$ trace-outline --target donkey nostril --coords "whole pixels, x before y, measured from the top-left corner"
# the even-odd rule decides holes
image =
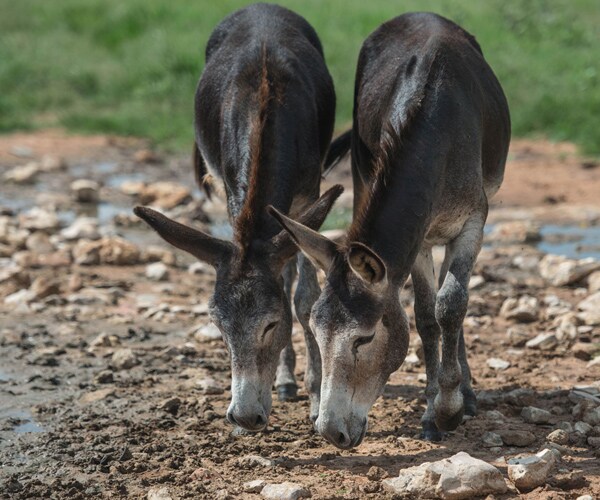
[[[265,425],[266,423],[265,418],[261,415],[260,414],[256,416],[255,422],[255,426],[257,427],[261,427]]]
[[[233,412],[227,412],[227,420],[232,424],[237,425],[237,422],[233,414]]]
[[[349,438],[342,432],[340,432],[338,438],[338,444],[341,446],[347,446],[349,442]]]

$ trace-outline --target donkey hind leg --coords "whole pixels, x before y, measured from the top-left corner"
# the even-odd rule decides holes
[[[307,353],[307,365],[304,380],[306,389],[309,395],[310,403],[310,417],[313,423],[317,421],[320,399],[321,373],[321,360],[319,348],[313,333],[309,325],[310,315],[313,304],[318,299],[320,292],[316,271],[312,264],[302,253],[298,255],[299,278],[294,300],[296,315],[304,330]]]
[[[421,249],[416,259],[411,272],[415,299],[414,309],[417,330],[422,341],[426,367],[427,383],[425,391],[427,402],[427,408],[421,419],[422,431],[422,438],[431,441],[440,441],[443,437],[443,432],[440,431],[435,423],[434,412],[434,400],[438,390],[439,348],[440,328],[435,317],[436,289],[434,265],[430,249]]]
[[[487,210],[483,207],[468,219],[457,237],[447,245],[444,270],[448,269],[436,298],[435,316],[442,332],[442,353],[441,366],[438,376],[439,391],[434,400],[435,423],[439,429],[448,431],[453,430],[461,423],[465,410],[465,402],[469,403],[469,412],[475,412],[475,397],[470,385],[470,374],[466,360],[466,353],[462,336],[462,327],[468,304],[468,285],[473,266],[480,249],[483,236],[483,231]]]
[[[296,399],[297,393],[297,386],[294,373],[296,361],[296,357],[290,336],[289,342],[281,352],[276,374],[275,387],[280,401],[290,401]],[[282,273],[284,281],[284,288],[287,298],[291,301],[292,286],[296,275],[296,265],[294,259],[291,259],[285,266]]]

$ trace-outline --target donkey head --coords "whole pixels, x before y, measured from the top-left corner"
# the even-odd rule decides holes
[[[351,243],[343,247],[271,208],[271,213],[289,233],[298,246],[315,264],[327,273],[325,285],[311,312],[311,328],[315,334],[323,362],[319,415],[315,424],[317,431],[335,446],[345,449],[355,447],[362,441],[367,429],[367,415],[371,407],[382,392],[389,375],[399,367],[407,354],[409,325],[406,316],[399,303],[397,287],[389,285],[386,267],[383,261],[372,249],[358,242]]]
[[[286,262],[296,254],[298,250],[285,230],[267,241],[256,240],[243,252],[233,243],[215,238],[205,233],[178,223],[147,207],[136,207],[133,212],[145,221],[169,243],[212,265],[216,270],[216,282],[209,306],[211,318],[220,330],[231,358],[232,380],[232,400],[227,413],[229,421],[248,430],[259,430],[266,427],[271,408],[271,391],[280,352],[289,341],[292,329],[292,316],[289,303],[284,291],[281,273]],[[344,188],[338,185],[326,192],[299,217],[303,223],[312,228],[319,228],[333,204]]]

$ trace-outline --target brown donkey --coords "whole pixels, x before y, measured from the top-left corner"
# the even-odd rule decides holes
[[[334,445],[347,449],[360,443],[366,432],[368,411],[382,391],[389,375],[401,365],[407,352],[410,325],[399,301],[399,291],[412,273],[417,330],[422,338],[427,371],[427,408],[421,422],[425,439],[440,440],[443,432],[456,429],[465,414],[476,414],[476,398],[471,386],[462,326],[468,303],[468,282],[481,245],[489,198],[496,193],[502,182],[510,135],[510,123],[506,97],[474,38],[452,22],[434,14],[412,13],[395,18],[379,27],[364,43],[360,53],[356,77],[352,142],[352,167],[355,195],[354,217],[344,245],[337,244],[276,211],[272,212],[306,255],[327,273],[326,284],[312,310],[311,321],[324,363],[317,430]],[[431,252],[433,245],[445,245],[446,251],[437,289]],[[439,360],[439,339],[441,338],[441,366]]]
[[[286,9],[274,5],[256,4],[235,12],[220,23],[210,37],[206,50],[206,65],[198,86],[195,99],[196,173],[210,197],[209,176],[222,184],[234,237],[234,242],[223,241],[175,222],[148,208],[137,207],[134,211],[171,244],[214,266],[217,273],[214,293],[210,301],[210,317],[219,328],[230,354],[232,367],[232,399],[227,415],[229,421],[249,430],[260,430],[266,426],[271,407],[271,389],[274,379],[281,399],[293,398],[297,392],[294,374],[295,357],[291,342],[292,318],[290,299],[297,249],[287,234],[266,212],[265,207],[270,204],[285,213],[297,216],[308,226],[318,229],[341,191],[341,186],[334,187],[318,199],[322,167],[335,160],[324,161],[332,137],[335,109],[335,95],[332,81],[325,64],[320,42],[313,28],[301,17]],[[318,348],[308,325],[310,310],[319,293],[315,269],[303,256],[299,261],[299,280],[295,297],[296,313],[305,331],[308,354],[308,365],[305,380],[315,414],[318,408],[321,366]],[[344,144],[333,149],[343,155]]]

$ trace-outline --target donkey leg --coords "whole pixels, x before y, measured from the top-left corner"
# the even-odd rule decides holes
[[[294,400],[297,395],[297,386],[294,373],[296,361],[296,356],[293,348],[291,336],[289,342],[281,352],[276,374],[275,387],[280,401],[287,401]],[[282,273],[284,281],[284,288],[286,295],[291,303],[291,293],[293,284],[296,274],[296,267],[294,259],[291,259],[285,266]]]
[[[422,249],[419,253],[411,271],[415,300],[414,310],[417,330],[422,341],[426,368],[427,382],[425,393],[427,400],[427,408],[421,419],[422,431],[422,438],[431,441],[439,441],[444,437],[435,423],[434,406],[434,400],[438,390],[439,348],[440,329],[435,316],[436,289],[434,265],[430,249]]]
[[[299,272],[299,278],[294,300],[296,315],[304,330],[307,353],[307,365],[304,380],[306,389],[308,390],[311,407],[310,412],[310,417],[313,423],[317,420],[320,401],[321,371],[321,359],[318,345],[309,324],[311,310],[320,293],[320,289],[317,278],[316,270],[310,262],[303,254],[299,254],[298,258]]]
[[[460,233],[447,247],[447,272],[436,299],[435,315],[442,332],[442,353],[441,368],[438,375],[439,391],[434,401],[435,422],[441,430],[453,430],[461,423],[465,410],[465,398],[462,393],[466,388],[464,381],[471,374],[463,371],[463,364],[466,364],[466,352],[462,354],[463,349],[459,348],[463,321],[468,307],[468,284],[474,263],[480,249],[487,210],[483,208],[468,219]],[[460,362],[460,357],[464,357],[464,363]],[[470,382],[468,388],[471,394]]]

